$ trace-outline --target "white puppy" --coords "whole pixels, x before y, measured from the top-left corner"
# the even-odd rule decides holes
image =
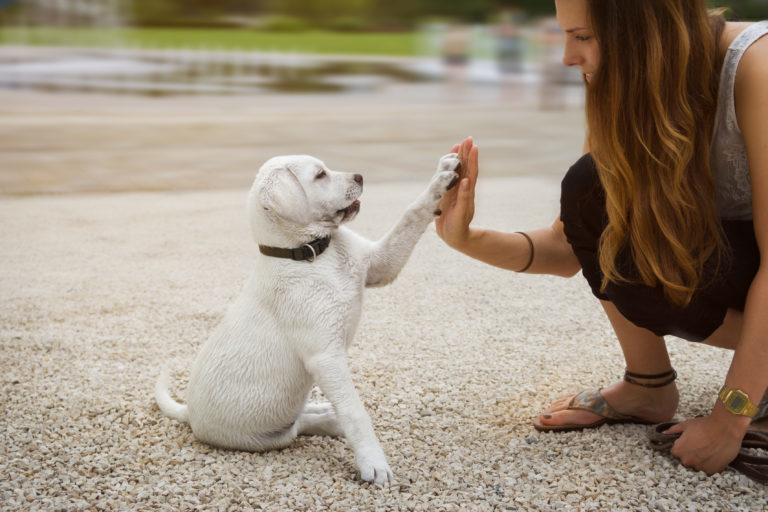
[[[394,228],[379,241],[371,242],[341,225],[359,212],[363,178],[358,174],[331,171],[321,161],[309,156],[286,156],[269,159],[258,172],[248,198],[248,210],[254,236],[260,248],[253,271],[242,292],[208,340],[201,347],[191,372],[185,406],[174,401],[169,394],[167,372],[163,371],[156,385],[156,400],[161,410],[169,417],[189,423],[197,439],[219,447],[252,451],[275,449],[288,445],[298,434],[344,435],[354,451],[361,479],[385,484],[393,475],[354,386],[346,356],[359,321],[364,287],[386,285],[394,280],[406,262],[421,234],[433,219],[442,196],[457,182],[459,161],[454,153],[442,157],[428,188],[409,207]],[[307,403],[312,385],[316,383],[331,403]]]

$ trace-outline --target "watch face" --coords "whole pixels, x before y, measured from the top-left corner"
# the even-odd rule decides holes
[[[745,398],[737,394],[732,394],[730,401],[730,407],[736,410],[740,410],[745,407],[747,402]]]

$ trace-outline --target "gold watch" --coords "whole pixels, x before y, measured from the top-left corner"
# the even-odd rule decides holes
[[[728,411],[734,414],[750,417],[754,417],[758,411],[758,407],[751,402],[747,394],[740,390],[732,389],[725,385],[723,385],[719,392],[718,396]]]

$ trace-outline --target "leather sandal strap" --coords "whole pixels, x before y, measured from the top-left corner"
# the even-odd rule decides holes
[[[601,388],[590,390],[585,390],[579,393],[572,398],[567,409],[584,410],[612,420],[630,420],[634,418],[620,413],[607,403],[600,393]]]
[[[677,422],[666,422],[657,425],[652,429],[648,433],[650,444],[654,450],[663,451],[671,448],[675,441],[679,436],[679,434],[663,434],[664,431],[677,424]]]
[[[742,447],[747,448],[755,448],[768,449],[768,433],[760,430],[754,429],[748,429],[743,438],[742,443]]]
[[[752,430],[745,435],[742,447],[734,460],[729,463],[730,467],[751,479],[759,483],[768,484],[768,457],[754,455],[746,451],[745,448],[756,447],[762,447],[761,443],[768,442],[768,435]],[[668,422],[657,425],[648,432],[651,448],[661,451],[668,451],[681,434],[663,434],[667,429],[676,424],[676,422]]]
[[[729,463],[729,466],[743,474],[749,478],[759,483],[768,484],[768,457],[758,456],[749,454],[741,450],[735,459]]]

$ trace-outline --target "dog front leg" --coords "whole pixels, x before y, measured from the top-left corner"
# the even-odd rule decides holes
[[[460,163],[456,154],[452,153],[444,156],[440,159],[437,170],[426,190],[411,204],[396,225],[384,237],[373,244],[369,257],[369,263],[365,286],[373,287],[392,283],[404,266],[417,242],[429,224],[435,218],[440,201],[448,190],[458,181],[459,176],[457,172]]]
[[[366,412],[355,388],[344,352],[333,352],[314,356],[305,362],[307,369],[314,378],[316,383],[334,407],[340,425],[355,454],[356,464],[362,480],[382,484],[392,481],[393,475],[375,433],[369,416]]]

